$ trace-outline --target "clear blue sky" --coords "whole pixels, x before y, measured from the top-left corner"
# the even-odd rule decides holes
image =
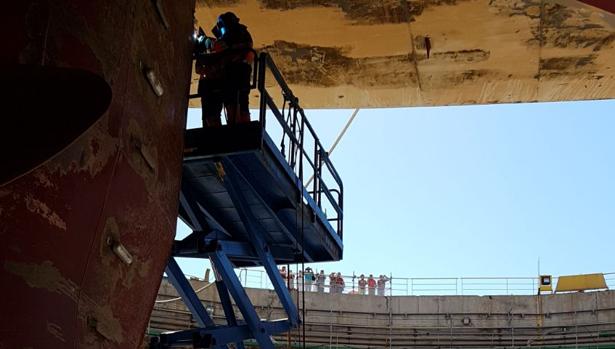
[[[537,261],[540,256],[542,273],[557,275],[615,271],[615,101],[606,101],[452,107],[388,109],[363,109],[331,157],[345,184],[344,261],[316,266],[328,272],[390,274],[401,277],[534,276],[537,272]],[[316,111],[307,112],[325,147],[329,147],[351,114],[352,110]],[[207,263],[191,260],[180,260],[186,274],[202,275]],[[199,109],[189,112],[189,125],[200,125]],[[186,234],[186,228],[179,226],[178,237]]]

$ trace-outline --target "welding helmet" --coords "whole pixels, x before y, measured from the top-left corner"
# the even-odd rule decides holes
[[[218,27],[222,35],[223,36],[228,29],[235,26],[239,23],[239,18],[232,12],[227,12],[222,14],[218,17],[216,26]]]

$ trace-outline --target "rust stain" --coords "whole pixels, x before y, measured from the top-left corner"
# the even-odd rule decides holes
[[[542,59],[540,61],[540,77],[546,77],[550,78],[570,76],[591,76],[596,74],[595,67],[595,60],[597,56],[592,54],[593,55],[557,57]]]
[[[601,24],[592,22],[585,16],[581,10],[554,3],[544,3],[540,0],[490,0],[490,6],[496,9],[499,14],[510,16],[526,16],[533,20],[535,24],[531,29],[533,37],[527,43],[531,46],[543,45],[547,47],[568,48],[589,48],[598,52],[615,41],[615,33]]]
[[[417,75],[409,55],[401,55],[361,58],[353,58],[346,55],[343,48],[304,45],[285,41],[275,41],[273,45],[262,48],[274,56],[276,63],[284,73],[285,77],[290,83],[308,86],[316,86],[327,87],[343,85],[350,85],[366,88],[373,87],[396,88],[412,86],[416,86],[418,82]],[[430,62],[436,63],[448,63],[471,64],[485,61],[490,58],[490,51],[477,48],[453,51],[433,52]],[[478,69],[472,69],[457,73],[457,77],[450,74],[446,76],[446,84],[475,80],[481,77],[494,76],[489,72]],[[428,60],[426,54],[422,53],[417,55],[417,61],[423,61]]]
[[[48,174],[52,175],[57,173],[61,176],[65,176],[71,174],[79,172],[87,172],[93,178],[105,168],[113,158],[119,148],[117,138],[110,136],[107,129],[108,117],[104,116],[102,120],[98,122],[73,144],[60,153],[55,157],[53,162],[48,162],[46,166]]]
[[[347,56],[345,48],[307,45],[283,41],[274,41],[275,44],[262,48],[272,54],[277,64],[284,73],[285,78],[292,84],[299,84],[307,86],[318,86],[327,87],[343,85],[350,85],[362,87],[398,87],[415,86],[417,82],[415,70],[409,55],[402,55],[364,58],[354,58]]]
[[[61,219],[61,218],[57,213],[52,211],[45,203],[39,200],[34,198],[30,195],[26,195],[25,200],[26,208],[30,211],[39,215],[47,220],[51,224],[65,231],[67,230],[67,225],[65,221]]]
[[[143,278],[147,277],[151,272],[153,268],[152,264],[153,262],[152,260],[148,260],[145,262],[140,263],[139,267],[134,269],[137,269],[140,277]]]
[[[489,59],[490,55],[490,51],[486,50],[478,49],[471,49],[467,50],[450,51],[440,52],[433,52],[433,59],[440,59],[445,61],[449,61],[459,63],[463,63],[480,62]]]
[[[124,339],[123,330],[120,321],[114,315],[110,306],[106,305],[107,306],[96,306],[93,313],[90,317],[90,324],[93,330],[106,339],[120,344]]]
[[[63,342],[67,342],[66,341],[63,335],[62,328],[58,325],[53,323],[47,322],[47,331],[56,338]]]
[[[135,119],[130,119],[128,126],[129,144],[127,145],[130,149],[129,151],[128,160],[132,168],[144,179],[145,183],[148,188],[148,192],[151,193],[157,192],[154,189],[158,172],[158,150],[155,144],[146,132],[139,125]]]
[[[117,149],[115,143],[106,139],[110,138],[107,132],[100,129],[97,126],[85,142],[81,155],[79,158],[79,169],[88,171],[91,176],[93,177],[99,173],[113,156]]]
[[[39,182],[37,183],[45,188],[56,189],[57,189],[57,185],[52,182],[49,178],[46,173],[45,173],[40,169],[36,169],[33,173],[34,178]]]
[[[395,0],[384,0],[380,1],[366,0],[259,0],[261,6],[268,9],[287,10],[309,7],[337,7],[344,13],[346,18],[357,24],[369,24],[402,23],[415,21],[427,9],[431,7],[450,5],[455,5],[466,0],[407,0],[403,1]],[[236,0],[225,1],[221,0],[199,0],[199,4],[205,4],[209,6],[225,6],[236,4]]]
[[[55,267],[51,261],[45,261],[40,264],[30,263],[24,263],[9,261],[4,262],[4,269],[10,273],[20,277],[24,280],[29,287],[45,289],[52,292],[64,295],[76,302],[79,288],[74,282],[63,277],[59,270]]]

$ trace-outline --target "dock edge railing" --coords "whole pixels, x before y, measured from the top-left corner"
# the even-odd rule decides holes
[[[428,277],[399,277],[392,275],[386,275],[390,280],[386,282],[384,295],[389,296],[459,296],[466,295],[470,296],[509,295],[537,295],[539,281],[538,277]],[[270,289],[273,288],[262,270],[251,268],[234,269],[244,287],[251,288]],[[359,275],[342,275],[345,282],[343,293],[347,294],[357,292]],[[608,289],[615,290],[615,272],[603,273]],[[329,280],[327,276],[324,289],[324,293],[330,293]],[[292,284],[293,289],[297,287],[297,281],[295,278]],[[313,283],[309,292],[315,292],[316,288]],[[553,285],[557,284],[558,278],[556,275],[553,279]]]

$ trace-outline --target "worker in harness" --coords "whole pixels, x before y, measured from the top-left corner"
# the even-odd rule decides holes
[[[203,127],[221,126],[220,116],[223,106],[225,107],[228,125],[250,122],[249,104],[250,80],[254,58],[253,45],[253,40],[245,25],[239,23],[239,19],[233,12],[226,12],[218,17],[217,22],[212,31],[216,38],[206,38],[205,52],[198,54],[195,69],[200,76],[199,85],[199,93],[201,97],[203,113]]]

